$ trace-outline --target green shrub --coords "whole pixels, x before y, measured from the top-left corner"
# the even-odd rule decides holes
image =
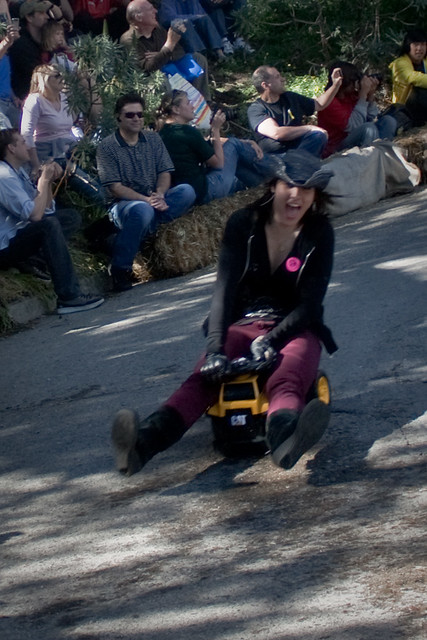
[[[364,67],[383,68],[396,54],[405,31],[413,26],[424,24],[427,0],[360,0],[356,3],[352,0],[248,0],[248,10],[240,12],[239,23],[243,32],[257,48],[259,63],[289,66],[296,73],[311,73],[340,57]]]

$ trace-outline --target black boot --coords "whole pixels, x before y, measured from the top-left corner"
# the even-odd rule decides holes
[[[322,436],[329,422],[330,416],[330,407],[316,398],[309,402],[299,415],[297,411],[285,410],[279,410],[270,415],[267,422],[267,440],[270,448],[273,461],[276,465],[286,469],[292,468],[304,453],[313,447]]]
[[[111,266],[111,272],[113,283],[113,287],[114,291],[119,292],[123,292],[132,289],[132,270],[121,269],[116,267]]]
[[[124,409],[117,413],[113,423],[112,432],[112,441],[115,452],[117,469],[126,476],[130,476],[139,471],[155,454],[166,449],[180,439],[187,430],[179,413],[170,407],[163,406],[140,423],[138,414],[132,410]]]

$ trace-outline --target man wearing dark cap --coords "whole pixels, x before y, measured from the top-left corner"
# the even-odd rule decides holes
[[[15,94],[19,99],[23,100],[28,95],[32,73],[35,67],[42,63],[42,57],[41,36],[42,28],[49,19],[48,12],[54,7],[50,1],[25,0],[20,7],[19,14],[22,22],[21,31],[21,36],[10,49],[11,73],[12,87]]]

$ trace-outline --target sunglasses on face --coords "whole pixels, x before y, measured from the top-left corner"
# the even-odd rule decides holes
[[[140,119],[144,118],[143,117],[143,113],[142,111],[138,112],[134,112],[130,111],[131,112],[126,112],[123,114],[125,118],[129,119],[133,119],[136,116]]]

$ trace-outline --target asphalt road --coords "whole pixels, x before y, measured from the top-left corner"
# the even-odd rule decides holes
[[[322,363],[333,383],[333,413],[330,427],[318,446],[288,472],[275,468],[268,459],[227,461],[213,450],[209,420],[201,419],[177,445],[152,460],[141,473],[125,480],[114,471],[109,440],[110,421],[118,408],[137,407],[143,415],[155,409],[188,373],[204,345],[199,325],[207,313],[214,274],[210,269],[177,279],[144,285],[110,299],[98,310],[66,317],[46,316],[32,328],[0,340],[1,373],[0,456],[0,639],[5,640],[178,640],[190,638],[212,640],[373,640],[426,639],[426,526],[427,326],[427,190],[422,190],[334,220],[336,231],[336,264],[326,303],[326,318],[341,349]]]

